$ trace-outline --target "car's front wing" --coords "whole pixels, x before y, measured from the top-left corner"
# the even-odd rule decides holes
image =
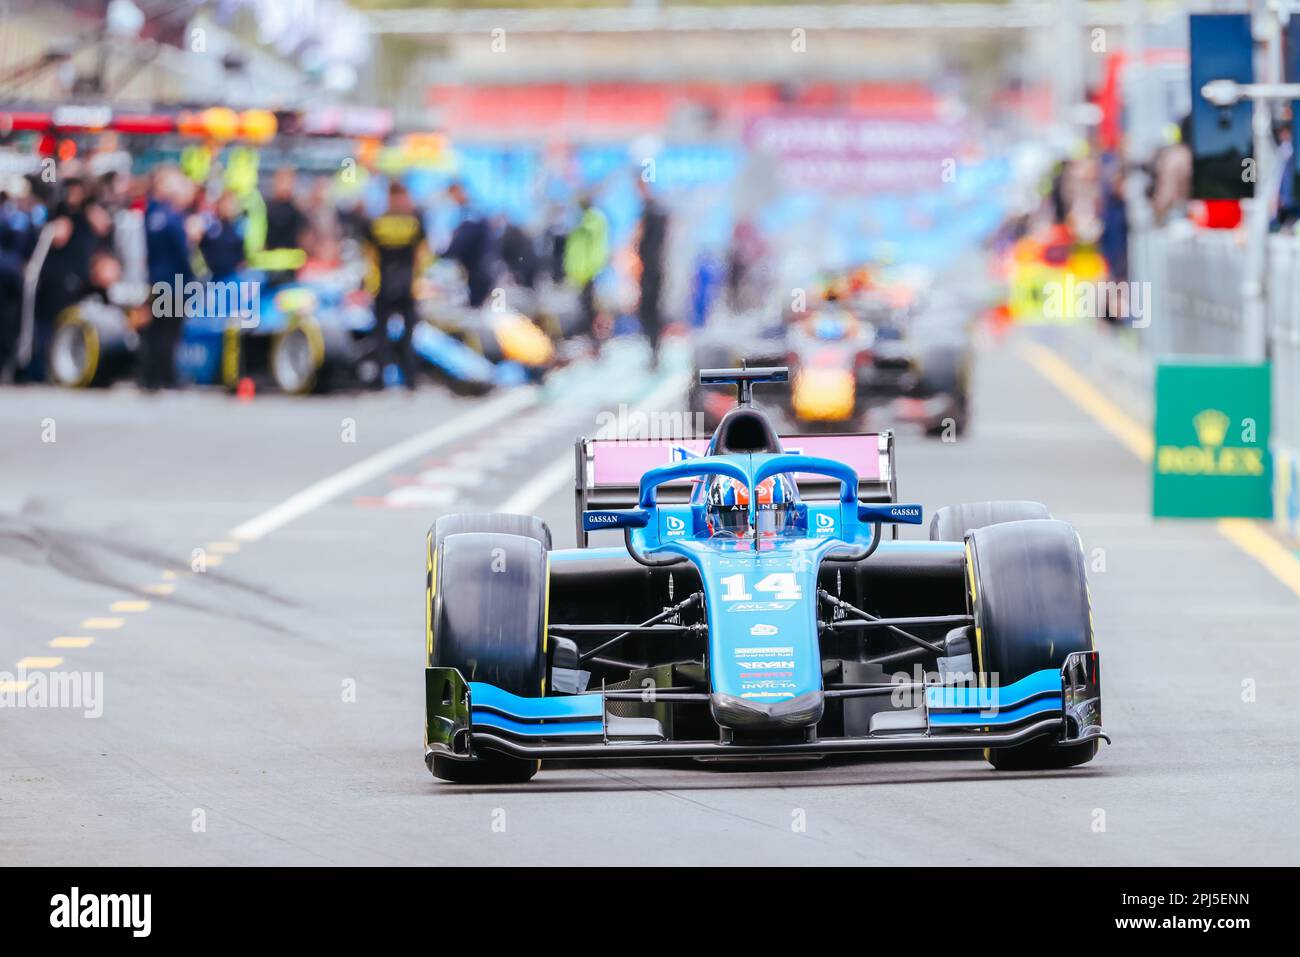
[[[920,707],[901,709],[866,736],[817,738],[799,742],[765,744],[725,740],[676,740],[667,738],[655,719],[622,717],[609,713],[611,701],[658,703],[708,702],[708,694],[687,692],[601,691],[541,698],[522,698],[483,682],[467,682],[457,668],[426,668],[426,754],[469,760],[487,749],[525,758],[554,759],[767,756],[970,749],[1014,746],[1044,736],[1060,747],[1079,746],[1098,739],[1111,740],[1101,727],[1099,662],[1097,652],[1072,653],[1060,670],[1046,669],[1003,687],[925,686]],[[882,693],[883,689],[827,689],[827,698],[845,698]]]

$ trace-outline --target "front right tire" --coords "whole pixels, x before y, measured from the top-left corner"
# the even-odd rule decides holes
[[[533,517],[501,514],[462,514],[441,517],[430,530],[426,608],[428,664],[433,667],[456,667],[467,681],[486,682],[520,697],[540,697],[546,690],[546,607],[550,534],[546,524]],[[430,769],[434,776],[457,784],[518,783],[531,779],[540,763],[486,750],[469,760],[431,754]]]

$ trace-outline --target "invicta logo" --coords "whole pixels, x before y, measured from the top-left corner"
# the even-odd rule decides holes
[[[1219,410],[1210,408],[1197,414],[1192,421],[1199,445],[1182,447],[1169,445],[1159,447],[1157,454],[1157,470],[1163,474],[1218,476],[1258,476],[1264,474],[1263,448],[1224,445],[1231,422],[1228,416]]]

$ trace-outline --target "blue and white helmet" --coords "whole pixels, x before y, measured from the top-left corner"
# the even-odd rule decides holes
[[[766,478],[756,486],[754,506],[755,527],[751,527],[749,521],[750,492],[747,484],[730,477],[719,476],[710,481],[706,498],[706,519],[711,534],[726,534],[741,537],[757,534],[774,534],[785,531],[789,524],[792,507],[796,500],[796,492],[792,482],[784,474]]]

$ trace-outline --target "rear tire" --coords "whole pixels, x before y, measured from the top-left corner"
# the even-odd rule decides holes
[[[973,530],[967,539],[968,586],[972,591],[976,636],[976,662],[982,686],[990,684],[993,675],[1003,687],[1043,669],[1060,669],[1069,653],[1093,650],[1092,620],[1083,553],[1075,530],[1066,523],[1046,518],[998,523]],[[997,770],[1046,770],[1067,768],[1088,762],[1096,754],[1097,742],[1062,749],[1043,737],[1015,747],[986,749],[985,756]]]
[[[925,431],[928,437],[944,437],[950,430],[955,438],[961,436],[968,427],[969,411],[968,400],[970,373],[970,358],[968,350],[959,346],[944,345],[928,348],[921,358],[919,378],[914,393],[917,398],[928,399],[944,395],[951,397],[951,404],[947,414],[926,423]]]
[[[546,674],[545,643],[546,604],[550,532],[544,522],[530,516],[495,514],[457,514],[439,518],[429,531],[426,617],[429,666],[457,667],[467,681],[484,681],[518,696],[536,697],[544,693]],[[433,754],[430,769],[435,777],[459,784],[520,783],[528,780],[537,772],[540,762],[487,751],[468,761]]]

